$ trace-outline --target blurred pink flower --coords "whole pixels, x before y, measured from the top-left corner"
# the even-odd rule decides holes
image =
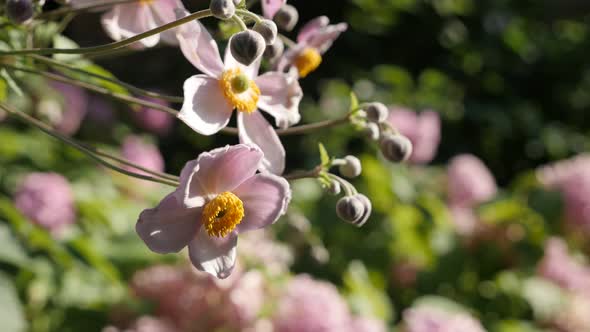
[[[387,327],[383,321],[378,319],[367,317],[356,317],[352,319],[349,330],[352,332],[387,332]]]
[[[50,121],[54,124],[56,129],[60,132],[67,135],[71,135],[77,132],[87,112],[88,102],[88,96],[84,89],[79,87],[55,81],[51,81],[50,86],[62,95],[63,99],[63,108],[57,112],[58,114],[47,115],[50,117]],[[40,112],[45,112],[42,108]],[[52,113],[54,111],[48,111]]]
[[[212,331],[220,329],[241,330],[254,325],[263,304],[264,296],[264,280],[262,274],[256,271],[251,271],[241,274],[236,274],[220,283],[214,278],[208,275],[196,274],[190,269],[184,267],[166,266],[155,266],[135,273],[132,282],[132,287],[139,298],[153,301],[156,305],[156,313],[159,318],[168,321],[175,327],[175,331]]]
[[[56,235],[67,225],[74,223],[76,217],[73,194],[71,190],[69,182],[62,175],[54,173],[32,173],[27,175],[15,194],[15,206],[27,217],[33,222],[48,230],[52,233]]]
[[[294,66],[297,70],[298,76],[303,78],[318,68],[322,61],[322,55],[329,49],[340,34],[347,30],[348,26],[346,23],[342,23],[331,25],[328,17],[324,16],[320,16],[306,23],[301,29],[297,37],[297,44],[287,50],[279,60],[277,64],[278,71],[285,72],[289,66]]]
[[[160,172],[164,171],[165,166],[163,158],[159,150],[156,146],[143,141],[140,137],[131,135],[125,138],[122,145],[122,157],[133,163],[148,169]],[[144,172],[129,166],[125,166],[125,169],[137,173],[149,175]]]
[[[273,320],[276,332],[335,332],[348,331],[351,321],[350,313],[346,303],[339,293],[335,286],[327,282],[315,280],[307,275],[298,275],[291,279],[286,286],[279,300],[276,312],[274,313]]]
[[[413,150],[409,160],[413,163],[418,164],[424,164],[433,160],[436,154],[441,138],[441,126],[439,114],[432,111],[428,111],[417,113],[405,108],[399,107],[391,107],[389,115],[388,122],[402,134],[410,139],[413,146]]]
[[[262,7],[262,9],[264,17],[268,19],[272,19],[282,6],[286,4],[288,0],[263,0],[261,1]]]
[[[491,199],[497,194],[497,186],[494,178],[489,170],[481,160],[474,156],[469,154],[455,156],[449,163],[447,172],[448,178],[448,196],[449,202],[452,206],[463,207],[472,207]]]
[[[143,106],[139,111],[133,111],[132,115],[137,124],[144,129],[161,136],[168,134],[172,128],[175,118],[169,114],[161,111]],[[160,99],[154,98],[141,98],[147,101],[164,106],[169,106],[169,103]]]
[[[421,306],[405,310],[403,314],[403,319],[406,332],[485,332],[485,330],[479,321],[465,313],[451,312],[432,306]]]
[[[568,300],[564,307],[557,311],[557,315],[552,320],[552,324],[559,328],[559,331],[572,332],[583,332],[590,331],[590,298],[573,294]]]
[[[181,0],[145,0],[136,2],[114,5],[111,10],[103,15],[101,22],[107,34],[114,40],[123,40],[166,24],[176,20],[175,9],[185,10]],[[143,39],[134,44],[135,47],[153,47],[161,41],[167,44],[174,45],[178,45],[175,35],[176,29],[171,29],[159,34],[157,34]],[[74,0],[74,5],[88,0]]]
[[[278,136],[273,128],[257,109],[260,108],[275,118],[278,126],[292,125],[300,120],[298,106],[303,95],[298,82],[287,74],[279,72],[268,72],[260,76],[258,74],[260,58],[249,66],[244,66],[235,60],[227,48],[224,62],[221,57],[215,41],[203,25],[196,20],[181,27],[178,38],[184,55],[193,65],[205,74],[189,77],[184,84],[184,103],[178,117],[194,130],[203,135],[212,135],[227,126],[234,109],[238,110],[237,122],[240,142],[257,145],[265,154],[260,170],[280,174],[284,171],[286,153]]]
[[[243,261],[249,266],[254,266],[263,269],[272,275],[278,275],[289,271],[289,267],[292,263],[294,258],[292,250],[286,245],[273,239],[268,231],[264,231],[246,233],[244,237],[240,239],[240,244]]]
[[[223,279],[230,275],[235,265],[237,240],[238,234],[262,228],[274,223],[284,214],[290,200],[290,184],[283,178],[267,173],[255,174],[263,157],[262,151],[255,146],[241,144],[217,149],[203,153],[196,159],[187,163],[181,172],[179,188],[163,199],[156,208],[143,210],[136,225],[137,232],[151,250],[162,254],[176,252],[188,246],[190,259],[196,268]]]
[[[569,223],[588,234],[590,234],[590,155],[586,154],[582,154],[573,158],[561,161],[542,167],[537,170],[537,176],[540,182],[546,187],[560,191],[563,199],[565,216]]]
[[[545,254],[538,267],[538,273],[545,278],[555,283],[563,288],[571,291],[575,293],[584,295],[590,300],[590,267],[577,261],[569,254],[567,246],[565,242],[558,238],[550,238],[545,245]]]
[[[166,321],[158,318],[147,316],[142,316],[134,322],[132,327],[122,330],[116,327],[109,326],[103,329],[102,332],[178,332],[176,328],[173,325]]]

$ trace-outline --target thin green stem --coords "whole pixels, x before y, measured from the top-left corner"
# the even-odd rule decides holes
[[[344,124],[349,122],[350,117],[353,113],[350,113],[345,116],[341,118],[332,120],[327,120],[320,122],[283,129],[276,130],[276,132],[279,136],[300,135],[305,134],[319,130],[337,126]],[[238,133],[237,128],[227,127],[223,129],[222,128],[221,132],[226,134],[237,135]]]
[[[143,106],[168,113],[174,116],[179,112],[169,107],[137,98],[132,96],[122,94],[113,92],[105,88],[99,87],[86,82],[79,81],[63,76],[44,71],[26,67],[10,65],[4,65],[5,68],[38,75],[57,81],[72,85],[78,86],[91,91],[108,96],[115,99],[129,103]]]
[[[83,144],[79,143],[74,140],[55,131],[50,127],[44,123],[24,113],[15,110],[0,102],[0,109],[6,111],[9,115],[13,115],[22,121],[34,126],[49,135],[77,149],[104,166],[120,173],[140,179],[168,185],[174,187],[178,187],[178,182],[166,179],[149,176],[131,172],[110,163],[97,156],[94,151]]]
[[[155,92],[142,89],[120,80],[116,78],[111,77],[107,77],[99,74],[93,73],[69,64],[57,61],[48,57],[32,54],[27,56],[44,63],[52,66],[64,68],[75,72],[83,74],[119,85],[137,94],[145,96],[159,99],[175,103],[182,103],[185,98],[178,96],[172,96],[161,94]]]
[[[89,4],[77,6],[78,7],[67,6],[54,10],[39,14],[36,18],[39,19],[44,19],[66,14],[73,14],[89,10],[105,8],[119,4],[134,2],[138,2],[140,0],[112,0],[110,1],[97,1]]]
[[[91,47],[66,49],[46,48],[38,48],[4,51],[0,51],[0,55],[14,55],[37,54],[41,55],[52,54],[80,54],[103,53],[130,45],[145,38],[161,33],[197,19],[201,19],[212,15],[210,10],[206,9],[191,14],[177,20],[137,35],[123,40],[103,45]]]
[[[331,179],[340,183],[345,192],[346,196],[350,196],[354,195],[358,193],[355,187],[346,180],[334,174],[328,173],[328,177],[332,178]]]
[[[244,31],[248,30],[248,28],[242,19],[238,16],[234,14],[234,17],[233,15],[232,19],[235,23],[239,25],[241,30]]]
[[[244,9],[236,9],[236,13],[248,18],[252,19],[253,21],[257,23],[261,21],[262,19],[260,16],[248,10]]]
[[[303,171],[304,170],[299,171],[295,171],[289,174],[282,176],[286,179],[290,181],[307,178],[315,178],[319,177],[322,170],[322,169],[321,165],[320,165],[311,170]]]

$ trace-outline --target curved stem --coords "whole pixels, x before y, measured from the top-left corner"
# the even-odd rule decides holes
[[[233,21],[239,26],[242,31],[244,31],[248,30],[248,28],[242,19],[238,16],[234,14],[234,16],[232,18]]]
[[[5,68],[29,73],[42,76],[50,79],[72,85],[78,86],[113,98],[119,100],[133,104],[135,104],[162,111],[170,114],[176,117],[178,111],[169,107],[137,98],[135,97],[113,92],[105,88],[99,87],[85,82],[77,81],[67,77],[48,72],[25,67],[9,65],[4,65]]]
[[[206,9],[191,14],[177,20],[145,32],[123,40],[103,45],[91,47],[66,49],[46,48],[38,48],[4,51],[0,51],[0,55],[13,55],[36,54],[42,55],[45,54],[78,54],[101,53],[108,52],[112,50],[124,47],[132,44],[143,39],[163,32],[169,30],[196,19],[201,19],[212,15],[210,10]]]
[[[346,196],[350,196],[354,195],[358,193],[355,187],[349,182],[342,178],[334,174],[328,173],[328,176],[335,181],[339,182],[343,188],[345,192]]]
[[[293,127],[285,129],[279,129],[275,131],[279,136],[300,135],[309,133],[317,130],[322,129],[338,126],[347,123],[349,119],[352,114],[350,113],[344,117],[337,119],[331,120],[327,120],[315,123]],[[239,129],[231,127],[227,127],[219,131],[226,134],[237,135]]]
[[[300,179],[309,178],[315,178],[319,177],[320,173],[321,173],[322,169],[321,165],[320,165],[311,170],[305,171],[295,171],[289,174],[282,176],[287,180],[292,181]]]
[[[254,13],[244,9],[236,9],[236,13],[248,18],[252,19],[253,21],[258,23],[259,22],[262,20],[261,17]]]
[[[22,112],[16,111],[4,104],[0,104],[0,109],[1,109],[25,122],[34,126],[49,135],[72,146],[104,166],[120,173],[136,178],[168,185],[174,187],[178,187],[178,182],[170,179],[159,178],[140,174],[128,171],[110,163],[100,158],[94,153],[93,149],[86,146],[68,137],[56,132],[50,127],[44,123]],[[141,166],[134,165],[133,167],[139,168]],[[149,170],[148,171],[153,173],[153,171]]]
[[[48,18],[61,15],[68,14],[74,14],[76,13],[94,9],[100,9],[100,8],[113,6],[119,4],[134,2],[138,2],[140,0],[113,0],[109,1],[96,1],[92,3],[75,7],[69,6],[64,7],[54,10],[39,14],[36,18],[40,19],[44,18]]]
[[[113,83],[121,86],[137,94],[145,96],[159,99],[175,103],[182,103],[185,98],[178,96],[172,96],[161,94],[154,92],[142,89],[128,83],[122,81],[116,78],[108,77],[99,74],[93,73],[69,64],[57,61],[48,57],[33,54],[27,56],[49,65],[63,68],[92,77]]]

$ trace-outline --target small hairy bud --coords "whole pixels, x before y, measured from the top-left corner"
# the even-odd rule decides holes
[[[286,4],[284,4],[275,15],[273,19],[277,26],[283,30],[287,31],[291,31],[295,26],[298,22],[299,16],[297,9],[293,6]]]
[[[278,58],[283,54],[284,48],[284,44],[282,40],[277,38],[277,40],[276,38],[273,44],[267,45],[264,53],[264,57],[271,61],[272,61]]]
[[[372,123],[367,123],[366,127],[364,128],[364,132],[368,138],[375,141],[379,140],[380,135],[380,131],[379,126],[375,123],[370,122]]]
[[[341,198],[337,203],[336,208],[336,212],[339,218],[349,223],[354,224],[360,220],[363,216],[365,212],[365,207],[362,201],[355,196],[347,196]]]
[[[382,103],[376,102],[374,102],[369,104],[364,108],[368,120],[375,123],[380,123],[386,121],[388,117],[389,113],[389,111],[387,107]]]
[[[339,182],[335,181],[331,181],[330,184],[326,189],[327,192],[333,195],[337,195],[340,194],[341,190],[341,186]]]
[[[253,30],[261,34],[265,41],[266,45],[270,45],[274,43],[276,39],[278,31],[276,24],[272,21],[267,19],[263,19],[255,24],[252,29]]]
[[[235,5],[233,0],[211,0],[210,5],[210,9],[214,17],[224,20],[231,18],[235,13]]]
[[[19,24],[25,22],[30,19],[31,19],[34,13],[34,9],[33,4],[31,0],[7,0],[5,6],[6,14],[10,20],[14,22]]]
[[[410,156],[412,152],[412,144],[408,138],[404,136],[397,134],[392,135],[390,134],[381,138],[380,143],[380,148],[382,153],[387,160],[394,162],[402,162],[407,160]]]
[[[265,49],[266,45],[264,38],[257,32],[250,30],[246,30],[233,35],[230,41],[230,50],[233,57],[239,62],[247,66],[251,64],[262,55]]]
[[[362,226],[366,223],[370,216],[372,211],[372,205],[369,199],[365,195],[361,194],[356,194],[352,196],[347,196],[340,199],[337,203],[336,207],[337,215],[343,220],[358,227]]]
[[[353,178],[357,177],[361,174],[362,170],[361,162],[360,161],[357,157],[350,155],[348,155],[343,159],[345,163],[339,166],[339,172],[345,177],[349,178]]]

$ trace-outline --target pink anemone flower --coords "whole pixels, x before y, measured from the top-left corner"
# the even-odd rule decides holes
[[[163,254],[177,252],[188,246],[190,260],[197,269],[223,279],[230,275],[235,265],[238,234],[262,228],[276,222],[286,211],[290,198],[290,187],[285,179],[269,173],[255,174],[263,157],[262,151],[254,145],[238,144],[202,153],[197,159],[187,163],[181,172],[179,188],[163,199],[156,208],[144,210],[140,215],[136,227],[137,233],[152,251]]]
[[[261,5],[262,3],[262,9],[264,17],[268,19],[272,19],[282,6],[286,4],[287,0],[262,0]]]
[[[304,78],[310,73],[316,70],[322,62],[322,56],[331,46],[341,33],[347,30],[348,26],[345,22],[334,25],[329,25],[329,18],[325,16],[320,16],[308,22],[300,31],[297,37],[297,44],[284,53],[277,65],[278,71],[284,71],[292,65],[296,68],[300,78]]]
[[[114,5],[110,11],[104,14],[101,20],[103,27],[108,35],[116,41],[132,37],[139,34],[166,24],[176,20],[175,9],[185,10],[181,0],[141,0],[136,2]],[[145,38],[138,42],[142,47],[153,47],[161,41],[170,45],[177,45],[174,28],[161,33]],[[84,2],[84,0],[77,0],[77,2]]]
[[[189,61],[204,74],[195,75],[187,79],[184,84],[184,102],[178,117],[195,131],[204,135],[212,135],[227,126],[234,109],[238,110],[237,121],[240,142],[258,145],[265,154],[260,170],[282,175],[285,165],[285,150],[276,132],[258,110],[260,108],[275,118],[276,125],[284,128],[296,123],[301,119],[298,108],[303,95],[297,79],[284,73],[268,72],[260,76],[257,75],[260,63],[260,58],[249,66],[242,65],[233,58],[228,46],[225,55],[225,61],[222,60],[216,43],[204,26],[197,21],[183,26],[177,35],[182,52]]]

